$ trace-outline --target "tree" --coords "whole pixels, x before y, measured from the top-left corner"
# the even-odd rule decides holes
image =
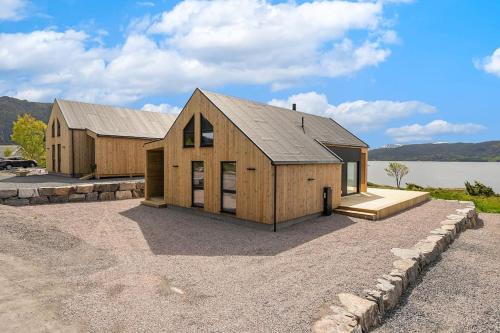
[[[20,146],[20,150],[24,158],[36,160],[40,165],[45,165],[45,133],[47,125],[43,122],[35,118],[28,114],[24,114],[23,116],[19,116],[17,120],[13,124],[11,139]]]
[[[13,150],[9,147],[8,147],[4,149],[4,157],[9,157],[13,154]]]
[[[398,190],[400,187],[402,178],[409,173],[409,171],[408,167],[403,164],[395,162],[391,162],[385,170],[388,176],[393,177],[396,179],[396,183]]]

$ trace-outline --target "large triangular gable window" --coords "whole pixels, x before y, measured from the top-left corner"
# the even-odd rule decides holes
[[[183,131],[183,147],[187,148],[190,147],[194,147],[195,145],[195,128],[194,115],[185,127]]]
[[[214,137],[214,133],[212,124],[204,117],[200,113],[201,127],[201,135],[200,146],[205,147],[209,147],[213,146]]]

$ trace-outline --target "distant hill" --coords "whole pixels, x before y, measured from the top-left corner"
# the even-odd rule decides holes
[[[0,144],[8,144],[12,143],[10,139],[12,124],[20,115],[27,113],[38,119],[47,123],[49,118],[52,106],[52,103],[43,103],[31,102],[10,97],[4,96],[0,98]]]
[[[370,160],[377,161],[486,161],[493,161],[500,162],[500,141],[489,141],[480,143],[450,143],[428,144],[419,144],[405,145],[393,148],[381,148],[370,150],[368,155]]]

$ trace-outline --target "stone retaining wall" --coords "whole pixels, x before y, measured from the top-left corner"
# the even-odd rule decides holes
[[[384,313],[393,308],[397,305],[402,294],[409,286],[415,284],[419,275],[425,268],[439,257],[441,253],[445,251],[450,243],[462,232],[469,228],[476,227],[478,216],[474,204],[468,201],[463,203],[469,205],[464,209],[458,209],[452,214],[448,215],[446,220],[441,222],[441,227],[431,231],[429,236],[408,249],[394,248],[390,250],[398,259],[393,262],[393,268],[389,273],[382,276],[378,279],[374,289],[365,290],[363,297],[351,294],[343,293],[337,295],[339,302],[342,306],[330,306],[329,311],[313,324],[313,333],[358,333],[367,332],[381,323]]]
[[[15,206],[32,205],[54,203],[97,201],[120,200],[144,197],[144,182],[122,182],[118,183],[100,183],[78,184],[66,186],[11,189],[0,189],[0,204]]]

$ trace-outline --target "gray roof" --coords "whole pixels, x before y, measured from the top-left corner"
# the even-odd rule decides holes
[[[278,107],[202,90],[203,94],[222,112],[252,141],[276,164],[311,163],[335,163],[342,162],[339,158],[320,143],[354,146],[359,147],[367,147],[366,143],[362,141],[331,119]],[[302,128],[302,116],[304,120],[304,128]]]
[[[137,110],[125,108],[56,99],[55,101],[59,106],[69,127],[75,129],[89,130],[99,135],[158,139],[163,138],[172,125],[177,116],[170,114]]]

